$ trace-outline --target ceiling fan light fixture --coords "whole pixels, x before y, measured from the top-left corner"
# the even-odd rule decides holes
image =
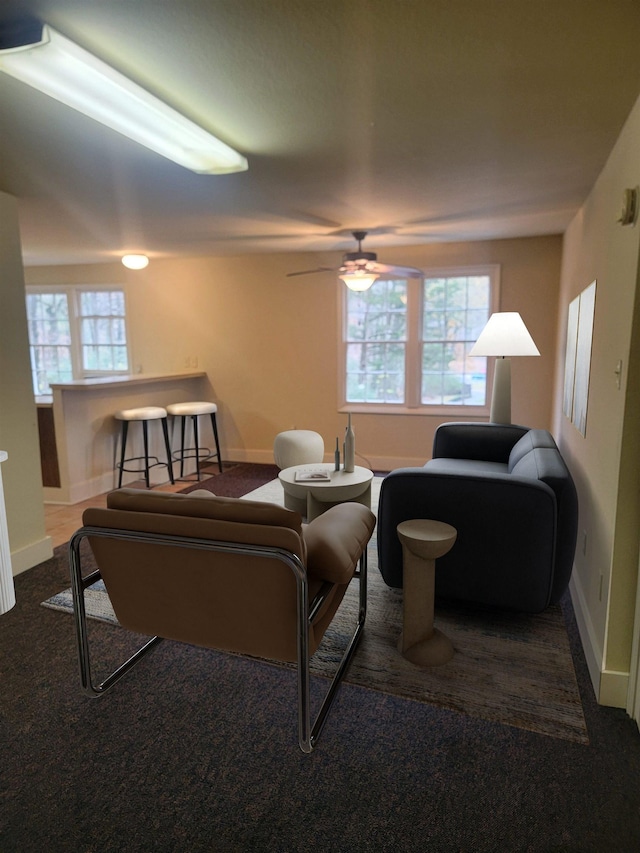
[[[216,174],[243,171],[249,168],[246,159],[236,151],[208,132],[84,49],[51,28],[38,22],[15,33],[0,33],[0,70],[100,123],[190,170],[202,174]]]
[[[357,270],[352,272],[344,272],[339,274],[339,278],[345,283],[347,287],[353,291],[360,292],[368,290],[379,277],[377,274],[368,272],[365,270]]]

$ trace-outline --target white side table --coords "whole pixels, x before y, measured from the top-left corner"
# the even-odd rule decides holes
[[[431,666],[444,664],[454,656],[454,649],[449,639],[438,629],[434,627],[435,560],[448,552],[456,541],[457,533],[455,528],[443,522],[423,519],[414,519],[399,523],[397,530],[403,552],[403,631],[398,642],[398,649],[407,660],[419,666]]]
[[[285,507],[298,511],[309,521],[326,511],[329,507],[345,502],[358,502],[370,508],[371,500],[371,485],[373,478],[373,471],[356,465],[353,472],[335,471],[333,462],[310,465],[292,466],[279,472],[278,477],[283,486]],[[299,482],[295,480],[296,471],[302,468],[324,469],[330,474],[330,480],[314,482]]]

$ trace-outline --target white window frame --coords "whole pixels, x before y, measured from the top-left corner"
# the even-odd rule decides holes
[[[126,375],[131,372],[132,354],[132,349],[129,320],[127,288],[122,284],[111,284],[89,285],[80,284],[68,285],[28,285],[25,289],[27,294],[46,294],[50,293],[66,295],[69,314],[71,362],[73,381],[104,376],[115,376]],[[124,299],[124,318],[127,356],[127,368],[120,370],[88,370],[83,367],[82,350],[82,318],[80,314],[80,301],[82,292],[108,292],[117,291],[122,292]],[[30,350],[32,345],[29,339]]]
[[[405,361],[405,400],[404,404],[346,402],[346,356],[347,352],[346,327],[347,320],[345,286],[343,282],[338,281],[338,314],[339,320],[338,351],[338,408],[340,412],[407,415],[422,415],[474,418],[489,417],[493,380],[494,357],[487,358],[485,406],[428,404],[421,403],[422,290],[425,279],[444,277],[489,275],[491,282],[489,316],[500,309],[500,275],[501,269],[499,264],[479,264],[475,265],[427,268],[421,278],[407,279],[407,335]]]

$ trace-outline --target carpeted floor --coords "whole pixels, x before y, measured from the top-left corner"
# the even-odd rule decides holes
[[[2,853],[247,853],[473,853],[636,853],[640,848],[640,734],[623,711],[596,705],[571,608],[564,613],[589,740],[587,744],[548,736],[344,683],[317,750],[309,757],[299,751],[296,740],[295,682],[289,671],[247,659],[175,644],[164,644],[107,695],[93,701],[80,693],[72,620],[41,606],[41,602],[69,584],[65,559],[54,559],[16,577],[17,607],[0,618],[0,845]],[[127,648],[126,631],[92,621],[92,641],[100,658],[121,659]]]

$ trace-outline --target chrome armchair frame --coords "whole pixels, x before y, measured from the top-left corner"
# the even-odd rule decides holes
[[[70,569],[81,683],[84,691],[93,697],[100,696],[113,686],[164,638],[157,636],[152,637],[129,658],[98,684],[93,682],[84,591],[102,577],[98,569],[83,577],[80,547],[83,539],[90,537],[101,537],[133,542],[158,544],[216,552],[263,557],[280,561],[289,567],[295,576],[297,589],[297,675],[298,697],[298,734],[301,751],[311,753],[317,743],[338,689],[352,659],[363,630],[366,617],[367,579],[367,550],[365,546],[355,577],[359,583],[359,606],[356,626],[317,713],[315,721],[311,723],[310,687],[309,627],[333,587],[331,583],[326,582],[308,606],[308,581],[305,567],[295,554],[280,548],[249,545],[179,536],[86,526],[79,529],[72,537],[69,544]]]

